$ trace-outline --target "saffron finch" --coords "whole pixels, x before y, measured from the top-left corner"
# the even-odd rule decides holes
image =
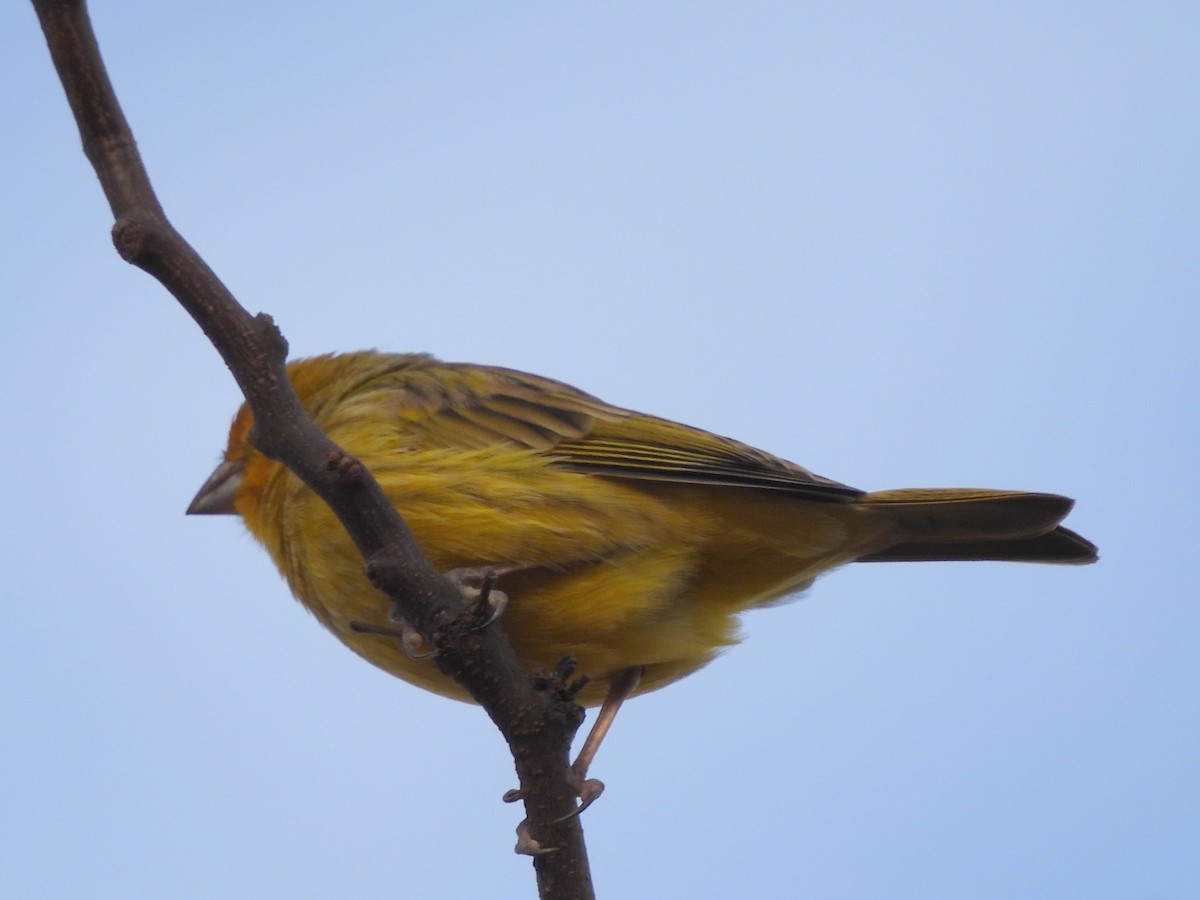
[[[287,371],[305,409],[332,440],[366,464],[408,523],[430,562],[441,570],[494,570],[509,601],[501,621],[522,665],[530,671],[572,655],[589,681],[578,701],[594,706],[611,686],[617,695],[657,689],[697,670],[737,638],[737,614],[802,590],[825,571],[853,561],[990,560],[1088,564],[1097,558],[1094,545],[1059,524],[1074,503],[1061,495],[985,489],[908,489],[865,493],[728,438],[613,406],[560,382],[508,369],[436,361],[431,356],[367,351],[298,360]],[[470,698],[429,660],[413,658],[389,632],[389,599],[369,583],[352,541],[327,507],[282,465],[263,456],[248,440],[252,415],[244,405],[233,420],[224,460],[193,501],[188,513],[236,513],[267,550],[298,600],[347,646],[373,664],[415,685],[461,700]]]

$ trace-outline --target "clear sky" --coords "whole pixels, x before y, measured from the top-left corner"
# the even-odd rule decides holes
[[[746,641],[698,674],[626,708],[594,768],[609,788],[584,821],[602,897],[1187,898],[1200,880],[1197,525],[1200,296],[1200,7],[1193,3],[237,3],[169,4],[98,2],[93,12],[111,72],[169,215],[249,309],[270,311],[299,355],[372,346],[517,367],[565,380],[611,401],[736,437],[862,489],[963,484],[1056,491],[1079,499],[1069,523],[1101,545],[1102,563],[1086,569],[992,564],[857,566],[829,575],[798,602],[745,617]],[[84,157],[31,10],[17,1],[0,8],[0,293],[4,306],[5,455],[0,546],[0,895],[15,897],[532,897],[530,863],[511,852],[520,811],[499,801],[515,781],[505,747],[482,713],[389,679],[343,649],[302,610],[235,519],[185,519],[183,509],[216,460],[239,395],[217,355],[165,291],[111,251],[109,212]]]

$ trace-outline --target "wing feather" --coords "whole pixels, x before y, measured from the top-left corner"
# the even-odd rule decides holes
[[[848,502],[860,496],[862,492],[734,440],[680,424],[612,406],[560,382],[507,369],[429,362],[391,374],[401,383],[389,385],[401,396],[399,413],[412,437],[410,446],[475,449],[506,443],[545,453],[556,467],[607,477],[778,490],[820,500]]]

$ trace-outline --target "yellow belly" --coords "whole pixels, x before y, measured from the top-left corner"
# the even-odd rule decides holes
[[[549,667],[568,654],[591,682],[579,699],[588,706],[601,702],[610,675],[635,665],[646,668],[638,691],[653,690],[697,670],[737,638],[737,613],[803,586],[820,572],[847,560],[864,544],[854,505],[813,502],[768,492],[620,480],[555,469],[542,457],[524,452],[431,451],[365,461],[406,520],[431,563],[439,569],[513,565],[520,570],[502,577],[498,585],[511,599],[501,621],[525,670]],[[297,597],[346,645],[375,665],[403,679],[441,694],[466,700],[468,696],[429,661],[409,658],[393,638],[352,631],[352,621],[387,627],[388,599],[366,581],[358,552],[330,511],[284,468],[273,466],[260,517],[275,516],[283,528],[255,527],[255,517],[245,517],[253,532],[262,538]]]

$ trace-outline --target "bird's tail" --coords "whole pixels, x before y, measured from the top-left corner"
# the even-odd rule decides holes
[[[857,502],[875,509],[892,521],[897,529],[895,543],[879,551],[860,557],[858,561],[998,560],[1074,564],[1093,563],[1097,558],[1097,547],[1084,538],[1059,524],[1073,506],[1074,500],[1053,494],[977,489],[905,489],[864,494]]]

